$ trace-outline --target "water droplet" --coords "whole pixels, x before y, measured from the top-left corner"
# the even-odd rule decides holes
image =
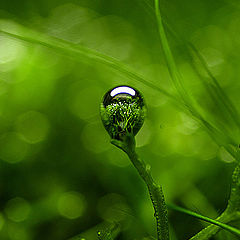
[[[139,91],[128,86],[118,86],[108,91],[104,96],[100,111],[101,111],[101,116],[103,124],[112,139],[116,139],[121,140],[122,137],[128,132],[132,133],[136,135],[142,126],[144,121],[145,115],[146,110],[143,97]]]

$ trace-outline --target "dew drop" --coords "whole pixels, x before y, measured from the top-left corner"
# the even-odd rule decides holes
[[[112,139],[121,140],[123,136],[127,133],[133,133],[133,135],[136,135],[142,126],[144,121],[146,110],[143,97],[141,93],[137,90],[131,87],[127,86],[118,86],[112,89],[111,89],[104,95],[100,111],[103,124]]]

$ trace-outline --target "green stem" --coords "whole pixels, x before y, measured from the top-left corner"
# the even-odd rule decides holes
[[[129,158],[146,184],[147,185],[151,200],[155,211],[155,215],[157,224],[158,239],[165,240],[169,239],[168,232],[167,207],[166,209],[163,191],[162,192],[162,187],[157,185],[154,181],[150,173],[147,168],[146,164],[141,160],[140,160],[135,151],[133,152],[126,153],[128,154]]]
[[[226,224],[226,223],[230,222],[234,220],[233,217],[225,212],[217,218],[216,221],[212,222],[213,224],[210,225],[202,230],[191,238],[190,240],[207,240],[209,239],[216,234],[223,228],[227,229],[235,235],[239,237],[240,235],[240,231]]]
[[[123,140],[124,141],[112,140],[111,143],[123,150],[128,156],[134,166],[143,180],[146,184],[148,189],[153,206],[155,213],[154,215],[156,219],[157,227],[157,232],[158,240],[169,240],[169,233],[167,213],[167,209],[162,188],[162,187],[156,184],[151,175],[149,167],[146,165],[144,161],[139,158],[135,150],[135,140],[133,135],[132,134],[128,134]]]
[[[219,227],[228,231],[239,237],[240,235],[240,230],[226,224],[227,223],[231,221],[236,220],[234,215],[225,213],[215,220],[199,214],[183,208],[172,204],[167,204],[167,207],[173,210],[175,210],[194,217],[205,221],[215,225],[211,225],[206,228],[190,239],[207,239],[207,237],[212,236],[212,235],[217,233],[220,229]],[[221,222],[224,221],[225,223]]]

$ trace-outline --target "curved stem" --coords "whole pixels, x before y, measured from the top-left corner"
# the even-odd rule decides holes
[[[157,230],[158,240],[169,240],[169,231],[167,213],[167,209],[162,188],[162,187],[156,184],[152,177],[150,172],[150,168],[146,165],[144,161],[139,158],[135,150],[135,140],[133,134],[129,134],[124,137],[123,141],[113,140],[110,142],[113,144],[124,151],[128,156],[134,166],[145,183],[146,183],[155,212],[154,217],[155,215],[157,226]]]

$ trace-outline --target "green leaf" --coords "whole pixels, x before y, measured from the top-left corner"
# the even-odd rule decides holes
[[[155,10],[154,8],[148,0],[145,0],[139,4],[144,5],[144,11],[145,9],[151,18],[154,12],[154,9],[157,19],[159,34],[170,75],[182,101],[178,102],[193,118],[199,122],[215,142],[217,145],[222,146],[236,159],[236,153],[232,147],[238,145],[237,139],[233,136],[236,132],[233,125],[239,128],[240,126],[239,114],[236,108],[209,69],[204,59],[193,44],[175,32],[163,18],[160,12],[159,5],[159,1],[155,0]],[[166,36],[163,24],[164,24],[171,35],[180,43],[184,46],[184,51],[190,56],[190,63],[197,74],[206,90],[209,94],[212,100],[218,107],[219,111],[221,111],[221,121],[213,119],[214,117],[211,112],[207,113],[206,109],[202,109],[184,88],[182,76],[178,70]],[[202,78],[198,72],[198,68],[192,63],[196,62],[196,57],[199,61],[200,65],[209,76],[212,82],[210,84]],[[226,118],[225,122],[221,123],[225,117]]]
[[[107,55],[81,45],[74,44],[70,42],[60,39],[53,37],[51,37],[39,32],[33,31],[25,27],[22,27],[22,32],[25,32],[22,35],[13,33],[0,29],[0,33],[1,33],[12,38],[20,40],[28,43],[40,45],[51,49],[66,56],[70,57],[78,61],[82,61],[86,60],[86,59],[92,63],[98,62],[113,69],[115,71],[121,74],[127,78],[135,81],[140,82],[149,87],[156,90],[161,93],[165,95],[171,99],[177,101],[176,97],[172,95],[165,90],[160,87],[153,84],[140,75],[135,71],[127,65],[120,61],[115,58],[111,57]]]
[[[215,225],[221,227],[221,228],[226,230],[230,232],[239,237],[240,237],[240,230],[235,228],[231,226],[216,220],[210,218],[194,212],[183,208],[172,204],[167,204],[168,208],[172,209],[177,211],[194,217],[204,221]]]

